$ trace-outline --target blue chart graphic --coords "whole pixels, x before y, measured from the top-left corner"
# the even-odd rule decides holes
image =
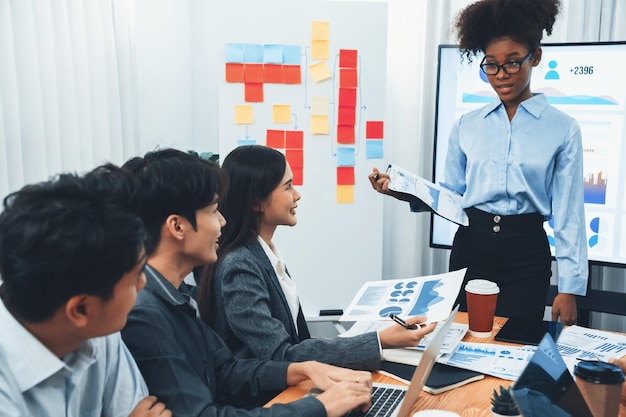
[[[605,96],[574,95],[570,96],[565,95],[555,89],[545,89],[543,91],[549,104],[554,105],[618,105],[617,100],[611,97]],[[474,93],[462,92],[462,103],[490,103],[496,96],[490,91],[479,91]],[[537,92],[541,92],[539,89]]]
[[[391,314],[401,314],[404,310],[401,306],[406,306],[411,300],[415,293],[416,289],[420,284],[416,281],[410,281],[408,282],[400,282],[394,285],[394,288],[391,292],[387,301],[390,305],[383,308],[378,313],[380,317],[387,317]],[[429,306],[445,300],[436,289],[444,285],[440,279],[431,281],[427,281],[423,283],[420,294],[411,309],[407,314],[410,316],[419,315],[425,315],[429,310]]]
[[[605,204],[606,200],[607,183],[607,179],[603,177],[602,170],[596,174],[592,173],[585,177],[584,184],[584,202],[594,204]]]
[[[594,234],[589,237],[588,243],[590,248],[591,248],[597,245],[599,240],[600,220],[599,216],[591,220],[589,224],[590,228]]]

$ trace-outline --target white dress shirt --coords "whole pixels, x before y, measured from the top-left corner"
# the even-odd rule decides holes
[[[257,238],[274,269],[290,309],[295,328],[298,330],[297,320],[299,309],[299,300],[296,285],[287,272],[285,264],[280,254],[275,246],[271,241],[269,245],[258,235]]]

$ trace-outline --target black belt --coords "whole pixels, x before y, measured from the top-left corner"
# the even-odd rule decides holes
[[[486,233],[499,234],[510,234],[523,235],[532,233],[543,228],[544,217],[538,213],[531,213],[515,215],[504,215],[492,214],[472,207],[465,209],[469,219],[469,227]]]

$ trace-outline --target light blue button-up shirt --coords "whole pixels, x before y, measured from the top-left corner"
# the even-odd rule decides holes
[[[127,417],[140,400],[148,395],[147,387],[132,357],[122,341],[119,333],[86,341],[75,351],[62,358],[57,357],[41,343],[8,312],[3,302],[0,299],[0,416],[83,417]]]
[[[581,295],[586,294],[588,272],[584,209],[583,160],[582,139],[578,123],[571,117],[549,105],[543,94],[536,94],[520,104],[514,117],[510,122],[504,106],[498,98],[482,108],[465,114],[456,122],[451,131],[442,185],[461,195],[463,208],[474,207],[493,214],[510,215],[538,212],[548,221],[554,215],[555,249],[559,279],[559,292]]]

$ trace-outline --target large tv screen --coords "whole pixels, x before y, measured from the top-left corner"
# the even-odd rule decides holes
[[[531,88],[532,92],[542,92],[546,95],[548,102],[576,119],[581,127],[584,152],[584,189],[586,224],[589,260],[596,263],[626,265],[626,150],[625,142],[626,96],[626,81],[623,64],[626,60],[626,42],[544,44],[541,64],[533,69]],[[476,57],[471,63],[462,58],[456,45],[440,45],[439,50],[434,165],[434,182],[443,181],[443,171],[450,129],[456,119],[466,112],[483,106],[496,97],[486,78],[478,68],[483,56]],[[457,226],[434,214],[431,224],[430,247],[450,248]],[[554,254],[553,222],[543,223]]]

